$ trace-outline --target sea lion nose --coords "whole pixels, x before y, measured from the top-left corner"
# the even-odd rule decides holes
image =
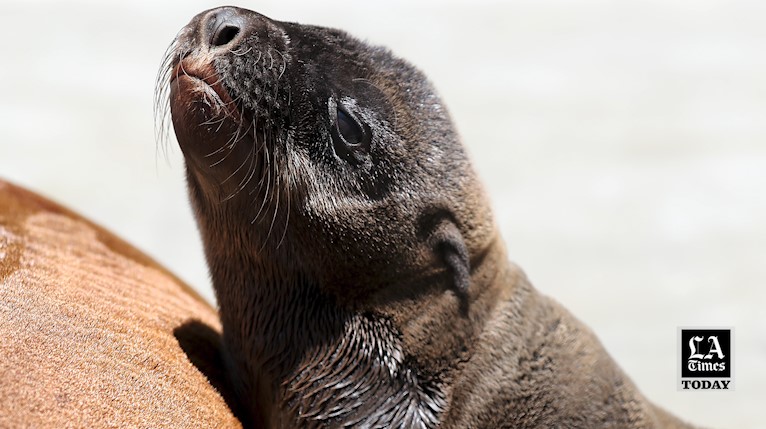
[[[206,43],[211,48],[223,47],[230,44],[238,38],[249,21],[244,15],[243,10],[232,7],[221,7],[207,11],[200,21],[200,30],[203,36],[202,43]]]

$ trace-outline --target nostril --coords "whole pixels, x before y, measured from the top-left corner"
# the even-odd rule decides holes
[[[212,46],[216,47],[225,45],[229,43],[236,37],[240,30],[238,26],[227,23],[222,23],[216,30],[212,37],[210,42]]]
[[[249,12],[233,7],[221,7],[207,11],[200,15],[198,26],[200,37],[199,41],[207,47],[213,49],[222,48],[236,43],[251,30],[251,20],[245,12]]]

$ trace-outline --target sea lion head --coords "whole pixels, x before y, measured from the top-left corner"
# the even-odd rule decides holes
[[[200,13],[180,32],[170,49],[158,79],[158,95],[168,97],[175,133],[186,160],[190,192],[207,249],[230,254],[233,247],[253,255],[254,260],[276,264],[278,271],[297,271],[324,290],[337,292],[341,300],[368,299],[377,291],[387,291],[437,273],[447,273],[447,283],[459,290],[467,289],[470,258],[485,247],[493,229],[483,193],[442,101],[422,73],[384,48],[370,46],[338,30],[276,21],[254,12],[228,6]]]

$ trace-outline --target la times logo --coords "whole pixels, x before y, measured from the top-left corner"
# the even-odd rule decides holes
[[[680,369],[678,383],[679,390],[733,390],[732,365],[732,337],[730,328],[679,328]]]

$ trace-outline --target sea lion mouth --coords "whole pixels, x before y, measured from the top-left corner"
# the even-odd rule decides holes
[[[169,81],[170,91],[170,99],[172,103],[203,103],[211,108],[212,119],[227,117],[239,123],[242,118],[242,114],[229,92],[223,84],[223,80],[215,69],[211,60],[187,56],[179,61],[172,69],[173,71]]]
[[[226,147],[231,147],[233,143],[241,141],[247,133],[240,134],[245,122],[242,112],[223,83],[223,79],[214,64],[215,56],[205,52],[193,52],[182,56],[172,66],[172,73],[168,80],[170,113],[179,144],[186,157],[200,167],[210,167],[216,163],[217,155],[224,156]]]

